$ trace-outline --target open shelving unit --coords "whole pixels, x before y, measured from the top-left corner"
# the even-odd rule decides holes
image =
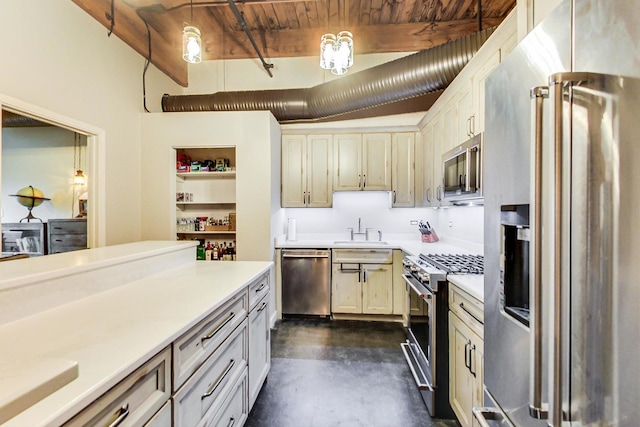
[[[197,239],[205,243],[224,242],[227,246],[236,240],[236,228],[225,230],[204,230],[196,229],[197,218],[207,217],[217,220],[229,219],[236,212],[236,151],[234,146],[201,148],[181,147],[176,147],[176,159],[183,155],[187,156],[193,161],[203,162],[209,160],[215,163],[217,159],[228,159],[228,167],[233,170],[215,171],[179,172],[176,166],[176,239],[181,240],[190,240]],[[181,193],[183,198],[178,198]],[[235,225],[235,220],[230,225]]]

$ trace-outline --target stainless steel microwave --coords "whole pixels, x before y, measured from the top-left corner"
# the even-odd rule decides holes
[[[478,134],[462,144],[443,154],[442,160],[443,166],[443,199],[454,205],[474,205],[483,203],[481,188],[482,180],[482,134]]]

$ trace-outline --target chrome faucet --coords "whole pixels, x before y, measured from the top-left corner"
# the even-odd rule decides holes
[[[369,230],[372,228],[365,228],[364,232],[362,231],[361,218],[358,218],[358,227],[357,232],[354,232],[354,228],[353,227],[349,227],[346,229],[350,230],[350,240],[354,241],[354,235],[365,235],[366,240],[368,241],[369,239]]]

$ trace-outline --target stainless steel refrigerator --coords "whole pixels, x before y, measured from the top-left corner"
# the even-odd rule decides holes
[[[487,79],[485,104],[486,114],[484,158],[485,206],[485,408],[474,408],[475,417],[482,425],[549,426],[640,426],[640,233],[634,228],[640,224],[640,80],[640,1],[573,0],[564,2],[533,30]]]

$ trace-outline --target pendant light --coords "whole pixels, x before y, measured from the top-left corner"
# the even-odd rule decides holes
[[[82,186],[86,185],[86,177],[83,172],[81,168],[81,155],[80,134],[74,132],[74,168],[76,171],[74,177],[74,185],[78,186]]]
[[[322,69],[329,70],[335,75],[341,75],[346,74],[348,70],[353,64],[353,35],[348,31],[342,31],[335,35],[329,33],[323,35],[321,39],[320,50],[320,65]]]
[[[183,30],[182,44],[183,48],[183,58],[186,62],[196,64],[202,62],[201,35],[200,30],[195,26],[185,23]],[[191,8],[191,24],[193,21],[193,0],[191,0],[190,10]]]

